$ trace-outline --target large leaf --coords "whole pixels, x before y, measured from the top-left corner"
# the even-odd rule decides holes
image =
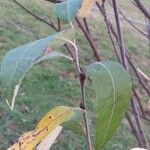
[[[7,150],[31,150],[46,137],[57,127],[64,122],[66,122],[70,120],[71,118],[75,116],[77,112],[80,112],[80,108],[67,107],[63,106],[58,106],[53,109],[44,116],[38,124],[35,130],[24,134],[21,138],[20,137],[17,143],[16,143]]]
[[[71,33],[73,33],[73,29],[69,29],[57,33],[50,36],[25,45],[17,48],[13,49],[7,53],[3,60],[1,64],[1,70],[0,77],[1,75],[2,85],[4,90],[4,94],[6,98],[6,99],[10,100],[13,96],[13,101],[18,92],[19,86],[24,77],[26,72],[28,72],[31,67],[38,62],[43,60],[45,59],[52,58],[56,57],[56,51],[54,56],[54,52],[52,53],[45,53],[45,49],[49,46],[50,43],[51,50],[52,49],[61,45],[64,44],[64,41],[59,39],[59,38],[64,39],[62,38],[69,39],[73,38],[74,34]],[[62,54],[57,52],[57,57],[61,57],[65,55]],[[12,102],[12,106],[13,104],[15,102]],[[14,93],[14,97],[13,95]]]
[[[61,20],[65,22],[69,22],[76,16],[79,9],[82,3],[82,0],[66,0],[66,1],[59,3],[53,5],[54,13],[55,17],[56,16]]]
[[[101,62],[97,62],[90,65],[86,67],[86,69],[88,73],[91,78],[92,82],[96,95],[97,103],[98,107],[97,111],[96,130],[96,146],[95,144],[96,150],[102,149],[101,148],[112,136],[118,127],[123,117],[126,110],[127,109],[131,94],[131,84],[130,77],[123,67],[119,64],[115,62],[111,61],[103,61]]]

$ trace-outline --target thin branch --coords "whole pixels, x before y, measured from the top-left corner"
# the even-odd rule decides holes
[[[146,138],[144,132],[142,128],[141,121],[137,108],[136,104],[135,103],[133,97],[131,100],[131,106],[135,116],[136,124],[137,122],[137,127],[139,132],[139,136],[140,136],[142,142],[142,146],[143,148],[147,148],[148,150],[148,146]]]
[[[78,20],[80,19],[76,17],[76,19],[75,17],[77,24],[78,22],[78,25],[83,32],[91,47],[93,51],[94,55],[99,62],[101,59],[99,52],[96,47],[95,43],[93,41],[93,37],[92,39],[91,34],[89,34],[82,24],[80,20]]]
[[[137,101],[141,111],[144,117],[145,117],[145,114],[142,104],[141,104],[139,96],[136,90],[135,89],[134,87],[133,89],[132,89],[135,97]]]
[[[106,22],[106,28],[107,26],[109,36],[111,40],[112,44],[114,48],[114,51],[116,55],[118,58],[119,62],[121,62],[120,56],[118,54],[117,49],[115,45],[115,43],[111,35],[111,30],[110,26],[112,26],[112,25],[109,21],[106,14],[105,5],[104,4],[100,6],[98,2],[96,2],[96,4],[101,12],[104,18],[105,24]],[[139,134],[138,133],[138,132],[132,121],[130,117],[130,115],[128,115],[127,111],[126,114],[126,119],[127,119],[130,126],[132,130],[132,131],[136,138],[139,144],[139,146],[142,146],[142,142]]]
[[[119,42],[120,52],[121,56],[122,64],[127,71],[128,69],[128,67],[126,57],[126,50],[124,44],[123,38],[122,31],[119,18],[118,11],[117,1],[116,0],[112,0],[112,2],[114,10],[115,17],[117,30],[118,34],[118,38]],[[145,148],[148,148],[148,145],[145,137],[144,132],[142,128],[140,118],[138,112],[136,108],[136,106],[134,102],[133,98],[131,98],[131,103],[132,109],[134,113],[135,118],[138,130],[138,133],[140,137],[142,142],[142,146]]]
[[[118,36],[120,52],[122,64],[126,70],[127,69],[128,69],[126,57],[126,53],[123,39],[122,30],[119,17],[118,13],[117,4],[116,0],[112,0],[114,11],[116,23],[117,30]]]
[[[150,81],[150,77],[149,77],[142,71],[138,68],[137,67],[137,71],[148,81]]]
[[[11,0],[24,10],[35,18],[44,23],[53,28],[54,30],[58,31],[58,29],[56,27],[53,22],[48,22],[42,18],[36,15],[26,8],[21,4],[17,1],[15,0]]]
[[[86,18],[83,18],[83,20],[85,27],[89,34],[90,34],[90,30],[88,25],[87,20]]]
[[[136,128],[133,122],[132,121],[130,116],[128,112],[126,112],[125,117],[126,115],[126,119],[127,119],[132,131],[132,132],[135,136],[137,140],[140,147],[143,146],[141,144],[141,140],[138,134],[136,133],[138,133]]]
[[[120,9],[119,8],[119,12],[124,19],[137,31],[146,37],[148,37],[148,35],[142,31],[137,27],[128,19],[126,17]]]
[[[126,56],[129,64],[132,68],[139,82],[142,86],[145,91],[148,95],[149,97],[150,95],[150,90],[147,86],[143,80],[140,76],[138,71],[137,70],[135,66],[131,60],[129,54],[129,53],[126,48]],[[120,44],[119,43],[119,42],[117,34],[110,20],[107,18],[107,20],[105,20],[105,18],[103,19],[108,22],[107,23],[109,26],[109,30],[110,28],[111,32],[116,40],[116,43]],[[98,2],[96,2],[96,4],[99,10],[103,16],[104,17],[105,17],[104,13],[102,8]],[[115,54],[117,54],[117,52],[115,49]]]
[[[80,106],[82,110],[83,109],[85,110],[83,114],[84,121],[86,132],[87,146],[88,150],[92,150],[92,144],[90,134],[89,124],[87,114],[87,110],[85,98],[85,83],[86,77],[85,73],[81,71],[79,62],[78,53],[78,49],[75,43],[76,42],[68,41],[74,48],[75,56],[74,60],[76,67],[80,83],[81,93],[81,102]]]
[[[141,1],[142,0],[134,0],[134,2],[135,2],[137,6],[148,19],[150,19],[150,14],[146,7],[144,5]]]
[[[150,95],[150,90],[144,82],[138,72],[131,59],[130,58],[129,54],[126,53],[126,56],[129,63],[133,70],[136,75],[136,77],[137,77],[139,82],[142,86],[148,95],[149,97]]]

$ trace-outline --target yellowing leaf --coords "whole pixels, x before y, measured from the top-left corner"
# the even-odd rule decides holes
[[[49,133],[53,131],[56,127],[62,123],[67,121],[72,118],[75,114],[75,112],[80,110],[72,107],[70,107],[59,106],[53,109],[44,116],[38,124],[35,130],[24,134],[21,138],[19,138],[17,143],[16,143],[7,150],[31,150],[39,143],[45,138],[47,137]]]
[[[97,0],[84,0],[80,9],[78,13],[78,16],[82,18],[86,17],[91,8],[95,2]]]

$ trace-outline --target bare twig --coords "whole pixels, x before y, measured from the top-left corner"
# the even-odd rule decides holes
[[[150,19],[150,14],[146,7],[144,5],[141,1],[142,0],[134,0],[134,1],[139,9],[140,9],[147,18]]]
[[[131,66],[139,82],[142,86],[145,91],[148,95],[149,97],[150,95],[150,90],[147,86],[143,80],[140,76],[134,64],[130,58],[129,53],[126,48],[126,56],[130,66]],[[107,18],[108,19],[104,19],[107,23],[109,26],[109,30],[110,28],[111,32],[116,40],[117,46],[119,42],[117,34],[110,20]],[[97,1],[96,4],[99,10],[103,16],[104,17],[105,17],[104,14],[103,9]],[[118,55],[117,52],[117,50],[115,50],[115,54]]]
[[[148,81],[150,81],[150,77],[149,77],[142,71],[138,68],[137,67],[137,71]]]
[[[97,1],[96,4],[101,12],[104,18],[105,24],[106,22],[106,28],[107,26],[109,36],[111,40],[112,44],[114,48],[114,51],[116,55],[118,58],[119,62],[121,62],[120,56],[118,55],[117,48],[115,45],[115,43],[111,35],[111,31],[112,31],[111,29],[113,29],[114,32],[114,30],[110,21],[108,20],[105,8],[105,5],[101,5],[101,7]],[[139,144],[139,146],[142,146],[142,142],[139,134],[138,133],[138,132],[135,126],[134,125],[134,124],[131,119],[127,112],[126,113],[126,119],[127,119],[130,126],[132,130],[132,131],[136,138]],[[115,40],[118,41],[118,38]],[[110,27],[111,25],[111,28]]]
[[[74,48],[75,56],[74,60],[76,67],[80,83],[81,93],[81,101],[80,108],[85,110],[83,114],[84,121],[86,132],[87,146],[88,150],[92,150],[92,144],[90,135],[89,124],[87,114],[87,110],[85,98],[85,84],[86,76],[84,72],[82,71],[81,71],[79,62],[78,53],[78,49],[75,43],[76,42],[68,41]]]
[[[44,23],[50,26],[55,30],[58,31],[58,30],[52,21],[50,22],[45,21],[43,18],[41,18],[30,11],[17,1],[15,0],[12,1],[14,2],[24,10],[35,18]]]
[[[118,13],[117,2],[116,0],[112,0],[113,7],[115,16],[116,24],[118,35],[119,44],[121,57],[122,63],[122,64],[127,71],[128,69],[128,67],[126,57],[126,50],[124,44],[122,32],[120,22]],[[139,135],[141,139],[140,141],[142,142],[141,145],[142,143],[142,147],[147,148],[148,148],[148,145],[145,137],[144,132],[142,128],[140,118],[138,112],[136,108],[136,106],[134,102],[133,98],[131,98],[131,106],[134,113],[135,118],[138,130],[137,130]]]
[[[101,59],[99,52],[96,47],[95,43],[93,41],[93,37],[92,39],[91,34],[89,34],[82,24],[80,20],[78,20],[80,19],[76,17],[76,21],[78,24],[80,28],[83,32],[91,47],[93,51],[94,55],[99,62]]]
[[[137,31],[146,37],[148,37],[148,35],[142,31],[137,27],[128,19],[126,17],[120,9],[119,8],[119,12],[126,21]]]
[[[90,34],[89,25],[88,27],[87,19],[85,18],[83,18],[83,20],[85,27],[89,34]]]
[[[121,58],[122,64],[126,70],[127,69],[128,69],[126,57],[126,53],[124,43],[123,41],[122,30],[120,23],[120,21],[118,13],[117,4],[116,0],[112,0],[114,11],[115,16],[116,24],[118,34],[118,38],[119,42],[118,40],[119,44],[118,42],[119,45]]]

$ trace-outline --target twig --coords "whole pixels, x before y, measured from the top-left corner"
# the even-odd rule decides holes
[[[136,128],[132,121],[130,116],[128,112],[126,112],[125,117],[126,115],[126,119],[127,119],[132,131],[132,132],[135,136],[137,140],[140,147],[143,146],[141,144],[141,140],[138,134],[136,133],[138,133]]]
[[[133,97],[131,100],[131,106],[134,113],[137,125],[139,133],[139,137],[140,137],[142,142],[142,146],[143,148],[147,148],[148,150],[148,146],[146,138],[143,130],[141,126],[141,122],[139,114],[136,106]]]
[[[117,2],[116,0],[112,0],[112,2],[114,10],[115,17],[117,30],[118,34],[118,38],[119,42],[120,52],[121,56],[122,64],[127,71],[128,69],[128,67],[126,57],[126,52],[123,39],[122,31],[121,27],[118,13]],[[131,98],[131,103],[132,109],[134,113],[135,118],[138,129],[138,133],[142,141],[142,145],[144,148],[148,148],[148,145],[145,137],[144,132],[141,126],[141,123],[140,118],[138,112],[136,108],[136,106],[134,102],[133,98]]]
[[[119,17],[118,13],[117,4],[116,0],[112,0],[114,11],[116,23],[117,30],[119,43],[120,52],[122,64],[126,70],[128,69],[126,57],[126,53],[124,44],[123,40],[122,29],[120,23]]]
[[[130,55],[126,53],[126,56],[129,63],[133,70],[136,75],[136,77],[137,77],[139,82],[142,86],[144,90],[145,90],[149,97],[150,95],[150,90],[149,89],[144,82],[140,76],[137,70],[129,56]]]
[[[100,6],[98,2],[96,2],[96,4],[101,12],[104,18],[105,24],[106,22],[106,28],[107,26],[109,36],[111,40],[112,44],[114,48],[114,51],[116,55],[118,58],[119,62],[121,62],[120,56],[118,54],[117,49],[114,42],[112,37],[111,34],[111,30],[110,26],[112,26],[112,25],[109,21],[107,17],[105,9],[105,5]],[[126,114],[126,119],[127,119],[130,126],[132,130],[132,131],[136,138],[139,144],[140,147],[142,144],[142,140],[141,142],[140,135],[139,136],[138,132],[133,123],[130,117],[130,115],[128,115],[127,111]]]
[[[80,20],[78,20],[80,19],[76,17],[75,19],[78,24],[80,28],[83,32],[91,47],[93,51],[94,55],[99,62],[101,59],[100,55],[98,51],[94,42],[93,41],[93,37],[92,39],[91,34],[89,34],[82,24]]]
[[[90,34],[89,25],[88,27],[87,19],[85,18],[83,18],[83,20],[85,27],[89,34]]]
[[[119,12],[126,21],[137,31],[146,37],[148,37],[148,35],[135,26],[130,20],[126,18],[126,17],[119,8]]]
[[[87,143],[88,150],[92,150],[92,144],[90,135],[89,124],[87,114],[87,110],[85,98],[85,84],[86,74],[85,76],[84,72],[81,71],[79,62],[78,53],[78,49],[75,43],[76,42],[73,42],[69,40],[68,42],[74,47],[75,56],[74,60],[76,67],[80,83],[81,93],[81,102],[80,106],[82,110],[83,109],[85,110],[83,114],[84,122],[86,131],[86,135]]]
[[[140,9],[147,18],[150,19],[150,14],[146,7],[144,5],[141,1],[142,0],[134,0],[134,1],[139,9]]]
[[[140,76],[135,66],[131,60],[129,54],[129,53],[126,48],[126,56],[129,64],[132,68],[139,82],[142,86],[144,90],[145,90],[148,95],[149,97],[150,95],[150,90],[147,86],[143,80]],[[107,18],[107,21],[106,19],[108,26],[109,24],[109,30],[110,28],[111,32],[115,38],[117,43],[119,43],[118,37],[116,32],[110,20]],[[99,10],[103,16],[104,18],[104,14],[103,10],[98,2],[96,2],[96,4],[99,9]],[[115,49],[115,54],[117,54],[116,51]]]
[[[24,10],[35,18],[44,23],[50,26],[55,30],[58,31],[58,30],[55,26],[53,22],[48,22],[44,20],[44,19],[39,17],[30,11],[17,1],[15,0],[12,1],[14,2]]]
[[[133,86],[133,89],[132,89],[135,97],[137,101],[141,111],[144,117],[145,117],[145,113],[142,105],[140,101],[140,98],[137,92]]]
[[[137,67],[137,71],[147,80],[150,81],[150,77],[149,77],[142,71],[138,68]]]

